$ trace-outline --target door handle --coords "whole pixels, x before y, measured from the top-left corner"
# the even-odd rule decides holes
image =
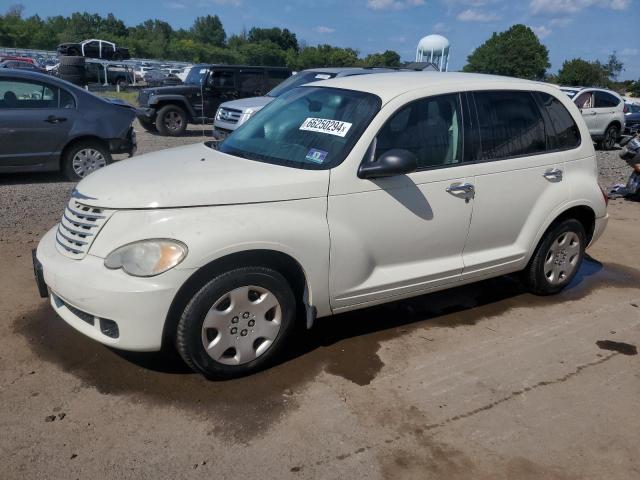
[[[458,184],[460,183],[455,183],[450,185],[450,186],[446,188],[446,192],[455,195],[460,194],[464,194],[465,198],[472,198],[475,194],[475,188],[473,184],[466,183]]]
[[[62,122],[64,122],[68,119],[67,118],[54,116],[55,115],[50,115],[45,119],[45,123],[46,122],[54,124]]]
[[[563,171],[560,169],[556,168],[552,168],[544,172],[543,175],[547,180],[556,181],[562,181],[563,179]]]

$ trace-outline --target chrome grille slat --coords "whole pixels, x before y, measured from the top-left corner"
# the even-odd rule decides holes
[[[221,107],[218,115],[218,119],[230,123],[237,123],[240,119],[243,111],[229,108]]]
[[[56,238],[58,249],[61,253],[70,258],[76,259],[80,259],[85,256],[102,227],[115,211],[85,205],[79,202],[75,198],[71,198],[63,214],[56,233]]]

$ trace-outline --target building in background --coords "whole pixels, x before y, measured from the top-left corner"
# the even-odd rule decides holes
[[[435,34],[433,35],[429,35],[421,39],[418,44],[416,54],[416,62],[426,62],[437,66],[440,71],[447,71],[449,62],[450,42],[445,37]]]

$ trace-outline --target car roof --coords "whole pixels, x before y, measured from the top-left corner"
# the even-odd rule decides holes
[[[338,76],[346,76],[355,74],[360,73],[371,73],[387,71],[394,71],[394,69],[387,68],[381,67],[370,68],[366,67],[322,67],[318,68],[312,68],[301,71],[298,73],[309,72],[332,74]]]
[[[425,71],[407,72],[402,71],[389,75],[385,73],[337,77],[332,79],[313,83],[313,87],[331,87],[364,92],[376,95],[382,99],[383,104],[400,95],[411,91],[428,87],[439,87],[445,85],[461,91],[472,88],[503,88],[520,86],[522,88],[529,88],[547,85],[539,82],[500,76],[466,73]]]

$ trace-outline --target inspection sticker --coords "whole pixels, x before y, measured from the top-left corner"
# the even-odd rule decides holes
[[[320,150],[314,149],[310,149],[305,158],[309,161],[314,163],[321,164],[325,161],[328,152]]]
[[[314,78],[324,80],[332,78],[331,75],[325,74],[316,74]]]
[[[345,137],[345,136],[353,124],[351,123],[334,120],[317,118],[307,118],[300,127],[299,130],[310,131],[328,134],[341,137]]]

